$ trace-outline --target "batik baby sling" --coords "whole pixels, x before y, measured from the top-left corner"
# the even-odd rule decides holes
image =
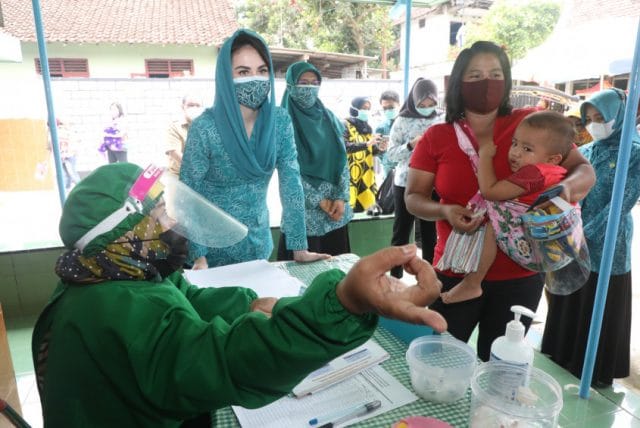
[[[468,202],[468,207],[480,214],[485,211],[494,230],[498,247],[514,261],[530,271],[547,272],[546,285],[553,294],[569,294],[581,286],[587,278],[590,269],[588,251],[583,234],[579,208],[571,205],[559,197],[551,200],[553,204],[547,211],[539,209],[529,211],[529,206],[515,201],[486,201],[479,192]],[[445,252],[449,249],[458,253],[472,254],[470,259],[478,261],[483,239],[466,238],[458,235],[465,235],[454,231],[447,242]],[[460,148],[470,159],[473,168],[477,175],[479,157],[470,140],[458,123],[453,123]],[[479,230],[472,235],[484,236],[484,230]],[[470,246],[461,252],[463,241]],[[466,273],[477,270],[477,262],[473,268]]]

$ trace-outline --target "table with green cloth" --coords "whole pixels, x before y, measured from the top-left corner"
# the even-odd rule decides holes
[[[389,427],[395,422],[404,417],[418,415],[433,417],[444,421],[455,427],[463,427],[468,425],[471,394],[469,389],[464,398],[450,404],[428,402],[420,398],[411,403],[368,419],[353,425],[355,427]],[[390,354],[390,358],[380,365],[407,388],[413,392],[410,380],[409,370],[404,357],[408,346],[383,328],[379,327],[374,334],[373,338]],[[334,257],[330,260],[302,264],[293,262],[279,262],[274,264],[308,286],[318,274],[330,269],[338,268],[346,272],[358,260],[358,256],[351,254],[346,254]],[[229,407],[217,411],[214,427],[236,427],[240,426],[231,408]]]

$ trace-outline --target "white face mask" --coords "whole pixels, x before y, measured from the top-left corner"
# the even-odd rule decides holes
[[[593,137],[594,141],[602,140],[608,138],[613,132],[613,127],[615,120],[610,121],[605,123],[600,123],[592,122],[587,125],[586,128],[589,133]]]

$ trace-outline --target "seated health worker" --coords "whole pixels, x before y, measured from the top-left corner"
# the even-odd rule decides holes
[[[179,271],[187,255],[186,239],[173,229],[178,224],[190,224],[204,220],[200,217],[189,222],[169,217],[162,186],[158,182],[145,186],[153,172],[125,162],[101,166],[72,189],[64,205],[59,228],[61,238],[68,250],[59,257],[54,271],[60,279],[52,297],[38,319],[33,334],[32,351],[45,427],[180,427],[183,421],[233,404],[256,409],[288,393],[306,375],[341,354],[365,342],[375,331],[379,314],[419,324],[430,325],[440,332],[447,328],[442,316],[425,308],[440,293],[440,285],[431,266],[416,256],[416,246],[386,248],[357,262],[347,275],[336,269],[319,274],[302,296],[277,299],[257,296],[252,290],[240,287],[199,288],[191,284]],[[385,274],[395,264],[402,264],[417,277],[417,285],[408,288]]]

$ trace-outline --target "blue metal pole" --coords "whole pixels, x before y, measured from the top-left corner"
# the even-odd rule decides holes
[[[64,205],[65,199],[65,190],[62,175],[62,164],[60,156],[57,128],[50,82],[50,73],[48,63],[48,58],[45,39],[40,5],[39,0],[32,0],[32,4],[41,66],[42,75],[47,106],[48,114],[48,121],[53,151],[59,197],[61,205]]]
[[[405,36],[405,50],[404,73],[404,80],[403,85],[404,99],[406,100],[408,96],[409,90],[409,82],[410,60],[410,51],[411,29],[411,16],[412,0],[406,0],[406,8],[405,29],[406,27]]]
[[[631,138],[635,130],[635,120],[640,88],[640,21],[639,19],[637,32],[635,50],[629,80],[629,94],[626,105],[616,172],[614,180],[609,218],[605,234],[605,239],[596,292],[583,368],[579,393],[581,398],[589,398],[589,389],[591,384],[602,323],[602,319],[605,306],[617,233],[619,226],[624,190],[628,169],[631,146]]]

